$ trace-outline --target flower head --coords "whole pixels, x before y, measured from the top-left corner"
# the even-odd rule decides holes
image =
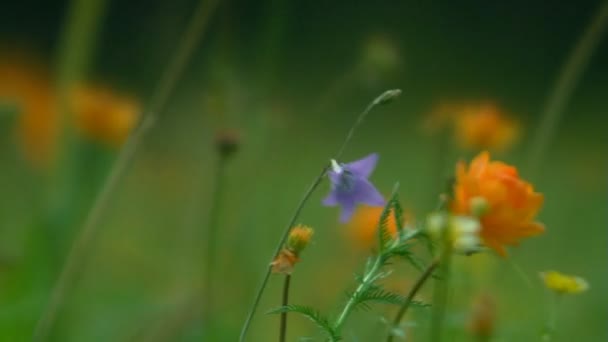
[[[541,272],[540,275],[545,284],[547,288],[559,294],[577,294],[586,291],[589,287],[589,286],[586,280],[580,277],[563,274],[559,272],[555,271],[547,271],[545,272]]]
[[[461,112],[457,115],[455,123],[455,135],[456,139],[463,148],[476,149],[504,150],[514,143],[519,133],[519,124],[505,114],[495,105],[491,103],[482,103],[477,105],[472,105],[464,107]]]
[[[309,244],[311,239],[314,232],[312,228],[304,225],[298,225],[292,229],[288,237],[286,244],[286,248],[293,252],[294,254],[299,255],[304,248]]]
[[[309,244],[314,231],[309,226],[299,225],[292,228],[289,234],[286,242],[282,249],[271,264],[272,272],[280,274],[290,274],[293,272],[295,265],[300,259],[299,257],[301,253],[307,246]]]
[[[454,188],[454,197],[450,205],[451,212],[460,215],[479,215],[481,226],[480,236],[485,244],[498,252],[502,256],[506,255],[505,245],[516,245],[521,239],[539,234],[544,231],[544,226],[534,220],[543,202],[543,195],[534,191],[533,186],[520,178],[516,168],[500,162],[490,161],[490,156],[488,152],[482,152],[471,162],[468,168],[463,162],[459,163],[456,170],[456,182]],[[479,211],[480,202],[486,207]],[[485,199],[484,203],[481,199]]]
[[[352,217],[357,204],[366,204],[372,206],[384,206],[385,200],[378,191],[368,180],[376,165],[378,159],[378,155],[374,153],[359,160],[345,164],[339,164],[334,160],[332,160],[332,168],[328,173],[331,184],[331,192],[323,201],[324,206],[335,206],[339,205],[343,208],[340,217],[340,222],[345,223]]]

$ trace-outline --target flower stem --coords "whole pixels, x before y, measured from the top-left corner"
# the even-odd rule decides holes
[[[345,321],[348,316],[352,311],[356,304],[356,298],[362,293],[368,289],[373,282],[381,268],[383,264],[383,256],[381,255],[376,256],[376,257],[373,265],[363,278],[363,279],[354,292],[350,297],[339,317],[334,324],[334,328],[338,336],[342,327]]]
[[[222,196],[223,192],[227,157],[219,151],[219,156],[216,167],[215,174],[215,186],[212,194],[206,240],[204,276],[203,281],[203,304],[206,308],[203,317],[205,320],[213,310],[213,289],[214,267],[216,264],[216,250],[219,219],[221,212]]]
[[[392,328],[397,329],[401,321],[411,304],[414,298],[423,285],[426,281],[432,274],[435,269],[439,266],[440,260],[439,258],[436,258],[425,270],[418,279],[408,294],[403,304],[394,319]],[[392,342],[394,336],[391,330],[387,338],[387,342]]]
[[[451,242],[449,240],[447,234],[448,230],[446,226],[443,239],[444,249],[439,261],[442,281],[435,282],[433,293],[433,311],[431,321],[431,336],[430,341],[435,342],[440,342],[442,338],[443,331],[442,331],[447,303],[448,291],[449,290],[448,286],[450,275],[451,258],[452,254]]]
[[[282,312],[280,319],[280,325],[279,342],[286,342],[287,318],[287,312]],[[288,305],[289,297],[289,292],[291,279],[291,275],[286,275],[284,281],[283,292],[282,303],[283,308]]]
[[[357,118],[351,127],[347,135],[338,151],[332,159],[338,160],[342,155],[345,149],[348,145],[358,127],[375,106],[386,103],[391,100],[400,93],[400,90],[388,90],[373,100]],[[327,163],[322,169],[320,173],[306,191],[299,203],[293,215],[283,233],[275,249],[270,262],[280,253],[281,249],[307,201],[320,183],[330,166]],[[267,285],[271,272],[271,267],[269,263],[261,283],[243,326],[240,334],[239,341],[243,342],[245,338],[254,315],[261,300],[262,295]]]

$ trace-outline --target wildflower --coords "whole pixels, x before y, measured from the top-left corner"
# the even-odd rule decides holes
[[[543,195],[536,192],[531,184],[519,178],[517,169],[501,162],[490,161],[490,156],[488,152],[482,152],[472,161],[468,167],[462,162],[457,165],[454,189],[454,196],[450,205],[450,211],[456,215],[479,215],[481,226],[480,235],[485,245],[489,246],[503,256],[507,255],[505,245],[516,245],[521,239],[539,234],[544,231],[544,226],[534,220],[543,202]],[[479,208],[481,203],[486,208]],[[485,204],[479,199],[485,199]]]
[[[520,126],[517,121],[508,115],[496,105],[490,102],[481,102],[479,103],[442,103],[436,107],[426,119],[424,125],[426,130],[430,133],[435,133],[444,129],[451,129],[454,139],[460,147],[467,149],[480,150],[487,149],[497,151],[502,151],[507,149],[514,144],[519,136]]]
[[[338,164],[335,160],[331,160],[332,168],[328,173],[331,184],[331,192],[323,201],[324,206],[334,206],[339,205],[343,207],[340,216],[340,222],[345,223],[352,217],[357,204],[366,204],[372,206],[384,206],[385,200],[378,191],[368,180],[376,165],[378,158],[378,154],[374,153],[359,160],[345,164]]]
[[[124,142],[137,122],[140,114],[140,105],[135,99],[120,95],[115,93],[109,89],[98,87],[81,87],[74,90],[71,97],[71,109],[75,115],[76,125],[77,129],[85,136],[94,140],[113,146],[119,146]]]
[[[545,284],[547,288],[559,294],[577,294],[586,291],[589,287],[589,286],[586,280],[580,277],[563,274],[559,272],[555,271],[547,271],[539,273]]]
[[[54,155],[59,128],[56,112],[56,99],[47,69],[29,53],[21,52],[16,52],[15,55],[1,56],[0,62],[0,103],[6,104],[11,108],[15,108],[18,114],[16,132],[24,155],[28,162],[37,167],[43,167],[48,166]]]
[[[518,135],[519,127],[515,121],[504,114],[496,105],[489,103],[466,106],[456,117],[455,128],[455,135],[456,139],[462,147],[466,148],[479,150],[483,149],[500,150],[504,150],[512,145],[515,141]]]
[[[451,215],[443,213],[434,213],[429,216],[427,227],[429,233],[437,239],[447,238],[454,252],[464,254],[469,254],[477,252],[480,250],[481,241],[479,237],[479,233],[481,229],[479,221],[475,217]]]
[[[470,333],[481,341],[488,341],[492,336],[495,330],[496,314],[496,305],[493,297],[487,294],[483,294],[476,298],[473,303],[471,315],[469,319],[467,327]]]
[[[275,259],[271,264],[272,270],[273,273],[284,274],[291,274],[296,263],[299,262],[299,256],[309,243],[313,234],[313,229],[307,226],[300,225],[291,229],[290,233],[284,246]]]

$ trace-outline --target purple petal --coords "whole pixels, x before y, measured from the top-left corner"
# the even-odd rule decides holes
[[[363,158],[353,162],[345,164],[345,168],[349,170],[354,174],[361,177],[365,178],[369,178],[369,177],[375,168],[379,157],[377,153],[373,153]]]
[[[359,203],[363,203],[372,206],[385,206],[385,201],[383,197],[380,193],[370,182],[365,179],[361,178],[357,182],[356,194],[354,196],[354,200]]]
[[[322,200],[322,204],[325,206],[334,206],[338,205],[338,199],[337,199],[335,191],[332,190],[329,195]]]
[[[340,214],[340,223],[347,223],[351,218],[354,212],[355,208],[355,204],[350,202],[343,202],[342,205],[342,210]]]

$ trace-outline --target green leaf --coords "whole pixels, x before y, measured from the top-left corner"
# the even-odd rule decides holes
[[[306,317],[315,323],[319,327],[334,341],[338,341],[341,339],[335,331],[328,318],[324,316],[317,310],[311,307],[300,305],[296,305],[292,304],[292,305],[283,306],[272,310],[266,313],[269,314],[274,314],[287,313],[291,312],[298,313]]]
[[[374,303],[388,304],[401,306],[405,303],[406,299],[405,297],[401,295],[387,290],[378,285],[372,285],[368,290],[363,292],[355,299],[358,305],[360,305],[367,309],[369,308],[369,304]],[[429,307],[430,305],[426,303],[419,301],[414,300],[409,304],[414,307]]]

